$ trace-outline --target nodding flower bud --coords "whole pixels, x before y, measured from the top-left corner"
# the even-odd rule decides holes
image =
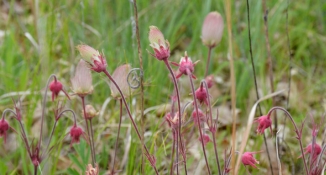
[[[174,115],[174,117],[170,114],[172,113],[168,113],[165,115],[165,119],[168,123],[169,127],[176,128],[178,128],[179,124],[179,114],[177,111]]]
[[[208,88],[211,88],[214,84],[214,76],[212,75],[210,75],[206,77],[205,80]]]
[[[185,52],[185,56],[181,58],[181,59],[179,64],[177,63],[172,62],[172,64],[178,66],[179,68],[179,73],[176,77],[176,78],[180,78],[183,74],[186,75],[188,75],[188,71],[191,74],[192,78],[196,79],[195,75],[193,75],[194,70],[194,66],[199,62],[197,60],[194,64],[192,61],[190,57],[188,57],[187,52]]]
[[[9,128],[9,125],[7,121],[3,118],[0,120],[0,137],[4,136],[2,137],[4,137],[4,142],[6,142],[6,138],[7,132]]]
[[[205,147],[207,143],[211,141],[209,136],[208,135],[204,133],[202,136],[203,140],[204,141],[202,141],[200,137],[198,140],[200,141],[203,142],[203,143]]]
[[[92,105],[86,105],[85,108],[86,113],[86,117],[87,119],[91,119],[98,115],[99,115],[99,111],[98,113]]]
[[[259,164],[259,163],[253,156],[253,154],[256,154],[262,152],[260,151],[258,152],[247,152],[243,153],[242,157],[241,155],[241,160],[244,165],[246,166],[248,165],[254,167],[252,168],[257,168],[255,164]]]
[[[79,143],[80,141],[80,137],[83,133],[83,132],[82,128],[75,125],[70,129],[70,135],[72,140],[71,141],[71,145],[74,143]]]
[[[311,142],[306,148],[303,149],[305,150],[304,154],[311,154],[313,153],[312,157],[314,161],[315,160],[316,160],[322,151],[322,149],[320,145],[316,143],[314,143],[314,150]],[[297,158],[301,158],[303,156],[301,155],[301,156]]]
[[[265,115],[267,116],[262,116],[256,119],[254,122],[258,123],[258,125],[257,130],[256,130],[258,134],[263,134],[265,130],[265,129],[270,128],[271,133],[272,131],[272,127],[271,129],[272,124],[272,120],[271,120],[269,115]]]
[[[99,175],[99,168],[97,164],[95,167],[94,169],[93,166],[90,164],[88,164],[86,171],[86,175]]]
[[[217,12],[210,12],[206,17],[203,24],[202,29],[202,35],[201,37],[203,44],[210,48],[212,48],[216,46],[221,40],[223,33],[224,24],[222,16]]]
[[[60,91],[63,91],[68,98],[69,99],[70,99],[67,93],[63,90],[63,86],[61,82],[56,79],[55,79],[50,83],[49,88],[52,93],[52,100],[53,102],[56,97],[57,99],[57,95],[58,97]]]
[[[92,82],[92,76],[90,71],[86,64],[86,62],[82,60],[81,59],[76,68],[75,75],[71,80],[72,85],[72,89],[74,93],[82,97],[92,93],[93,89]]]
[[[91,47],[87,45],[79,45],[76,47],[79,52],[81,55],[89,65],[89,66],[93,71],[98,72],[102,72],[106,70],[107,64],[106,60],[103,54],[102,54],[98,51]]]
[[[205,114],[201,111],[203,110],[198,109],[199,122],[204,122],[205,120]],[[194,122],[195,125],[198,125],[197,113],[195,109],[192,113],[192,115]]]
[[[150,45],[153,49],[154,50],[154,54],[151,54],[152,56],[161,61],[162,60],[167,60],[170,56],[170,45],[168,41],[164,39],[164,36],[160,30],[155,26],[150,26],[149,29],[149,37]]]
[[[134,91],[133,89],[129,87],[128,80],[128,76],[131,69],[131,68],[130,64],[125,64],[120,66],[115,69],[112,75],[112,77],[115,81],[116,82],[125,98],[129,97]],[[121,97],[121,95],[116,87],[112,81],[111,82],[110,80],[109,85],[111,92],[112,97],[113,97],[116,99],[120,99]],[[134,81],[133,79],[132,81]]]
[[[203,103],[205,103],[207,106],[208,104],[208,95],[205,88],[204,89],[202,82],[200,86],[195,92],[196,99],[202,104]]]

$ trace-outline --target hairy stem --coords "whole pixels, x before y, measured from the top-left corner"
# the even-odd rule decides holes
[[[209,71],[209,67],[210,63],[211,54],[213,47],[209,47],[208,50],[209,48],[208,53],[208,57],[206,65],[205,77],[208,76]]]
[[[195,118],[197,118],[198,128],[199,130],[201,143],[203,151],[206,164],[207,170],[208,170],[208,174],[211,174],[208,161],[207,159],[205,147],[204,143],[202,130],[200,120],[198,108],[195,92],[193,83],[192,78],[192,74],[188,68],[187,70],[187,74],[189,78],[190,83],[193,96],[193,99],[196,112],[197,117]],[[209,94],[206,95],[209,96]]]
[[[209,111],[209,116],[210,122],[209,127],[217,127],[213,122],[212,115],[212,110],[211,106],[209,93],[208,91],[208,87],[206,81],[204,80],[205,81],[200,82],[204,84],[207,95]],[[212,134],[214,147],[215,156],[218,169],[219,175],[223,174],[221,172],[221,170],[219,160],[217,149],[216,140],[215,135],[216,137],[216,133],[211,130],[210,130]],[[218,118],[215,119],[218,120]],[[218,128],[214,128],[216,129]],[[198,117],[198,114],[197,115]]]
[[[275,110],[279,110],[283,111],[286,115],[290,119],[292,123],[295,128],[295,133],[296,131],[298,141],[299,141],[302,157],[304,163],[305,169],[307,175],[309,174],[307,163],[306,164],[305,158],[304,149],[302,145],[302,134],[299,130],[290,113],[285,109],[281,107],[276,107],[278,106],[271,108],[267,115],[270,116],[271,116],[271,113]]]
[[[83,113],[86,126],[87,133],[90,141],[91,152],[92,162],[93,167],[95,167],[96,162],[95,158],[95,154],[93,148],[92,144],[93,145],[92,141],[93,143],[93,138],[91,138],[91,136],[88,124],[87,116],[85,108],[85,100],[83,96],[81,96],[83,109]]]
[[[108,72],[106,69],[105,71],[102,72],[110,79],[110,80],[115,86],[119,92],[127,111],[129,117],[135,130],[137,135],[140,140],[142,139],[142,138],[139,131],[137,126],[133,118],[132,117],[129,107],[122,92],[120,88],[115,81]],[[145,147],[144,148],[147,155],[150,156],[149,152],[145,144],[141,146]],[[152,166],[155,171],[157,175],[159,174],[157,169],[155,165],[152,164]],[[148,157],[147,157],[150,162],[151,162],[150,158]]]
[[[180,145],[182,145],[182,143],[181,138],[182,140],[181,133],[181,125],[182,115],[181,108],[180,97],[178,85],[174,74],[172,69],[170,65],[169,64],[167,59],[163,60],[171,75],[173,80],[174,85],[175,89],[174,87],[177,97],[178,109],[179,113],[178,114],[179,120],[178,133],[177,131],[179,139],[177,139],[176,154],[176,159],[177,165],[176,163],[177,169],[177,174],[179,173],[178,170],[179,153],[179,143],[178,143],[180,140]],[[186,164],[186,160],[184,160],[185,165]],[[185,172],[187,173],[187,171],[185,168]]]
[[[119,100],[120,104],[119,102],[120,108],[120,115],[118,128],[118,132],[115,145],[115,148],[113,160],[111,171],[111,173],[112,175],[114,174],[114,170],[115,162],[116,154],[118,146],[118,142],[121,128],[122,116],[122,99]]]
[[[253,73],[254,79],[255,88],[257,100],[259,100],[258,86],[257,83],[256,73],[254,61],[253,56],[252,50],[251,35],[250,18],[250,11],[249,0],[246,0],[247,7],[247,11],[248,27],[248,35],[249,41],[250,55],[252,66]],[[269,149],[267,145],[267,141],[265,133],[263,133],[264,143],[266,148],[267,158],[268,156],[270,170],[272,175],[274,175],[273,173],[273,169],[270,156]],[[260,104],[258,104],[258,107],[260,112],[260,116],[264,115],[262,113],[262,112]]]

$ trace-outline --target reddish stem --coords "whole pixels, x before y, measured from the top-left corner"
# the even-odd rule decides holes
[[[140,134],[137,126],[133,118],[132,117],[130,110],[123,94],[120,88],[115,81],[108,72],[109,71],[105,70],[103,72],[110,80],[115,86],[119,92],[127,111],[128,114],[133,126],[140,141],[141,141],[142,138]],[[146,156],[151,163],[150,156],[149,152],[145,144],[143,146],[146,152],[147,156]],[[155,171],[157,175],[159,174],[157,169],[155,165],[151,164]]]
[[[204,157],[205,159],[208,172],[208,174],[211,174],[207,158],[206,153],[203,137],[202,130],[200,122],[200,118],[199,115],[197,102],[195,92],[193,83],[192,78],[192,74],[189,69],[186,70],[190,81],[192,91],[194,103],[197,117],[196,117],[198,125],[198,127],[200,135],[201,143],[204,155]]]
[[[120,133],[122,118],[122,99],[119,100],[120,104],[120,116],[118,128],[118,132],[116,141],[115,146],[115,148],[113,160],[111,171],[111,174],[114,175],[114,169],[116,154],[118,146],[118,142]]]
[[[205,78],[208,74],[209,70],[209,67],[210,63],[209,65],[211,56],[211,52],[213,48],[214,47],[210,47],[207,49],[209,49],[208,53],[208,57],[206,65]]]

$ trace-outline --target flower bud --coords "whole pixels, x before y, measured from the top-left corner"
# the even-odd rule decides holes
[[[92,82],[92,78],[91,73],[88,67],[87,66],[85,61],[81,60],[80,61],[77,66],[76,69],[74,78],[71,79],[72,87],[73,92],[78,95],[82,97],[92,93],[93,89]]]
[[[53,102],[55,97],[56,98],[61,90],[63,89],[63,87],[61,83],[62,82],[56,81],[58,80],[54,80],[50,83],[49,88],[52,93],[52,100]]]
[[[190,58],[189,56],[188,58],[187,52],[185,52],[185,56],[181,58],[180,63],[178,64],[173,62],[171,63],[179,67],[178,72],[178,76],[177,74],[176,78],[180,78],[183,74],[186,75],[188,75],[188,71],[191,74],[194,79],[196,79],[196,78],[193,74],[194,70],[194,66],[196,65],[198,61],[197,60],[194,64]]]
[[[199,88],[195,91],[195,96],[196,98],[201,104],[204,103],[207,105],[208,105],[208,95],[205,88],[204,89],[203,84],[201,84]]]
[[[164,37],[161,31],[155,26],[150,26],[149,35],[150,46],[153,48],[154,52],[155,53],[151,55],[153,56],[159,60],[167,60],[170,56],[170,45],[168,41],[164,39]]]
[[[205,147],[207,143],[211,141],[209,136],[208,135],[204,133],[202,136],[203,140],[203,142],[200,137],[199,140],[200,141],[202,141]]]
[[[208,88],[211,88],[214,84],[214,76],[212,75],[210,75],[206,77],[205,80]]]
[[[4,139],[4,143],[6,141],[6,137],[8,129],[9,129],[9,125],[7,121],[3,118],[0,120],[0,137],[2,137],[3,135]]]
[[[83,133],[83,132],[82,128],[75,125],[70,129],[70,135],[72,140],[71,141],[71,145],[74,143],[79,143],[80,141],[80,137]]]
[[[98,51],[91,47],[87,45],[79,45],[76,47],[79,52],[81,55],[89,65],[92,70],[96,72],[102,72],[106,70],[107,64],[106,60],[104,56],[105,55],[100,54],[99,51]]]
[[[203,110],[198,109],[199,122],[204,122],[205,120],[205,114],[201,111]],[[195,109],[192,113],[193,120],[196,126],[197,124],[198,126],[198,119],[196,110]]]
[[[269,116],[265,115],[267,116],[262,116],[256,119],[254,122],[258,123],[257,132],[259,134],[263,134],[265,130],[265,129],[270,128],[270,129],[272,133],[272,127],[271,129],[272,121]]]
[[[258,152],[245,152],[241,157],[241,159],[242,163],[246,166],[248,165],[254,167],[252,168],[257,168],[255,164],[259,164],[259,163],[253,156],[253,154],[260,153]]]
[[[133,91],[134,90],[130,88],[128,82],[128,75],[131,69],[131,67],[129,64],[125,64],[116,68],[112,75],[112,77],[115,81],[119,87],[125,98],[129,97]],[[122,97],[121,96],[118,90],[112,81],[110,81],[109,84],[110,90],[111,88],[111,96],[117,99]]]
[[[211,48],[215,47],[221,40],[223,33],[224,24],[222,16],[217,12],[210,12],[206,17],[203,24],[202,29],[202,34],[201,38],[204,45]]]
[[[99,113],[99,111],[98,113],[92,105],[86,105],[85,107],[86,113],[86,117],[87,119],[91,119],[98,115]]]

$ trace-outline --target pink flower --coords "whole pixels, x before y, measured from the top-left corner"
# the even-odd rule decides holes
[[[312,155],[313,160],[316,160],[320,154],[322,150],[321,146],[316,143],[314,143],[314,150],[312,150],[313,146],[312,148],[312,143],[310,143],[305,149],[304,147],[305,151],[304,154],[312,154],[313,151],[313,157]],[[300,158],[303,156],[301,155],[299,158]]]
[[[164,37],[161,31],[155,26],[150,26],[149,29],[149,36],[150,46],[153,48],[154,52],[155,53],[151,55],[153,56],[159,60],[167,60],[170,56],[170,45],[168,41],[164,39]]]
[[[67,93],[63,90],[63,86],[61,82],[56,79],[54,80],[50,83],[49,88],[52,93],[52,101],[54,101],[54,97],[55,99],[58,95],[60,91],[63,91],[68,98],[69,99],[70,99]]]
[[[208,135],[204,133],[202,136],[203,140],[204,147],[205,146],[206,146],[207,143],[211,141],[209,136]],[[202,142],[201,138],[197,139]]]
[[[74,93],[80,96],[85,96],[92,93],[93,89],[92,82],[92,76],[90,71],[86,64],[86,62],[82,60],[81,59],[76,68],[75,75],[71,80],[72,85],[72,89]]]
[[[9,125],[7,121],[3,118],[0,120],[0,137],[4,136],[2,137],[4,137],[4,142],[6,142],[6,138],[7,132],[9,129]]]
[[[100,54],[99,51],[98,51],[91,47],[87,45],[78,45],[77,48],[81,55],[89,65],[91,69],[92,70],[96,72],[102,72],[106,70],[107,64],[107,63],[103,54]]]
[[[181,58],[179,65],[178,63],[171,62],[173,63],[171,64],[178,66],[179,68],[179,72],[177,76],[176,77],[176,78],[180,78],[183,74],[186,75],[188,75],[188,70],[191,74],[192,78],[196,79],[195,75],[193,75],[194,70],[194,66],[199,62],[197,60],[194,64],[192,61],[190,57],[188,57],[187,52],[185,52],[185,56]]]
[[[270,116],[262,116],[258,118],[254,121],[254,122],[258,123],[257,132],[259,134],[263,134],[265,130],[265,129],[270,128],[270,129],[272,133],[272,127],[271,129],[272,121],[270,118]]]
[[[259,164],[259,163],[253,156],[253,154],[256,154],[262,152],[260,151],[258,152],[247,152],[243,153],[242,157],[241,155],[241,160],[244,165],[246,166],[248,165],[254,167],[252,168],[257,168],[255,164]]]
[[[128,75],[131,69],[131,68],[130,64],[125,64],[116,68],[112,75],[112,77],[118,85],[120,88],[120,89],[125,97],[126,98],[130,96],[133,91],[134,90],[130,88],[128,82]],[[118,90],[111,80],[109,83],[110,90],[111,88],[111,94],[114,98],[118,99],[122,97],[121,96]]]
[[[205,114],[199,109],[198,108],[199,121],[201,122],[205,121]],[[195,125],[198,125],[197,113],[195,109],[192,113],[192,115]]]
[[[207,84],[207,87],[210,88],[214,85],[214,76],[212,75],[210,75],[206,77],[205,80]]]
[[[201,36],[203,44],[211,48],[216,46],[221,40],[223,33],[224,24],[222,16],[217,12],[210,12],[206,17],[203,24],[202,29],[202,36]]]
[[[196,98],[201,104],[204,103],[207,105],[208,105],[208,95],[205,88],[204,89],[203,84],[201,84],[199,88],[195,91],[195,94]]]
[[[71,141],[71,145],[74,143],[79,143],[80,141],[80,137],[83,133],[83,132],[82,128],[79,127],[75,125],[70,129],[70,135],[72,140]]]

